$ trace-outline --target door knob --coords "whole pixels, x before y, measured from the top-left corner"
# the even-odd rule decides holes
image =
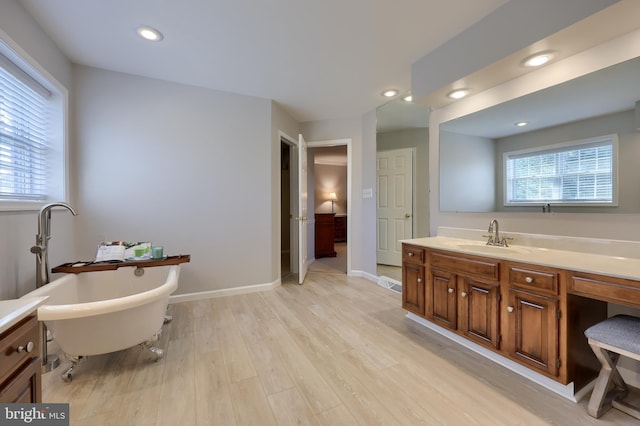
[[[461,295],[462,297],[466,297],[467,295],[467,293],[466,292],[462,292]]]
[[[454,292],[454,289],[452,288],[448,288],[448,293],[450,293],[450,294]]]
[[[410,218],[411,216],[411,214],[409,213],[405,213],[405,218]]]
[[[511,313],[514,311],[514,307],[510,306],[508,306],[507,309],[508,312]]]

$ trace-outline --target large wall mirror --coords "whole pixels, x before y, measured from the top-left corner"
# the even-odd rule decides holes
[[[428,164],[429,148],[428,144],[429,108],[423,105],[416,104],[397,98],[377,108],[376,167],[376,199],[377,203],[376,210],[377,229],[376,248],[378,274],[401,282],[401,247],[399,240],[429,235],[428,180]]]
[[[440,210],[446,212],[542,212],[545,202],[514,206],[504,202],[503,156],[505,152],[521,151],[608,135],[617,135],[618,144],[617,181],[617,201],[607,206],[554,204],[550,201],[552,212],[617,213],[640,213],[640,192],[638,188],[640,169],[637,164],[640,157],[640,124],[636,104],[640,99],[640,58],[630,60],[534,93],[441,124],[439,129],[440,139]],[[527,122],[526,127],[515,126],[521,122]]]

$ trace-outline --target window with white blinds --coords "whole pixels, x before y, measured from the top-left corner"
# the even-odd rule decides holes
[[[42,203],[54,200],[63,201],[66,195],[64,138],[63,129],[64,106],[59,93],[54,88],[57,83],[50,83],[51,91],[41,82],[50,82],[35,71],[31,65],[0,42],[0,210],[6,210],[38,208]]]
[[[553,203],[563,205],[602,205],[611,206],[617,204],[617,135],[609,135],[586,140],[566,143],[529,150],[510,152],[504,154],[505,205],[526,205],[544,203]]]

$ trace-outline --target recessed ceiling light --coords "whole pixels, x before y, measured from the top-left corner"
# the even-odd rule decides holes
[[[136,29],[137,34],[143,38],[150,41],[160,41],[164,38],[161,32],[156,29],[148,26],[141,26]]]
[[[466,89],[457,89],[452,91],[447,94],[447,98],[448,97],[452,99],[460,99],[468,95],[470,91],[471,90],[464,88]]]
[[[516,122],[514,125],[518,127],[523,127],[527,125],[529,123],[525,121],[519,121],[521,122]]]
[[[543,52],[537,53],[526,58],[522,62],[524,66],[531,67],[537,67],[545,64],[550,61],[554,57],[554,53],[550,51]]]
[[[413,99],[411,94],[408,95],[403,97],[402,99],[407,102],[412,102]]]
[[[382,95],[385,97],[393,97],[397,95],[399,93],[398,90],[394,89],[390,89],[383,92]]]

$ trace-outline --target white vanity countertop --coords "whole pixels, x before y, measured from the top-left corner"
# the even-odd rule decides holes
[[[508,247],[487,246],[485,241],[440,236],[404,240],[400,242],[431,248],[481,256],[515,261],[577,271],[604,275],[635,280],[640,280],[640,258],[635,258],[595,253],[587,253],[575,251],[538,247],[518,245],[513,244]]]
[[[30,297],[18,299],[2,300],[0,302],[0,333],[2,333],[10,328],[15,324],[35,311],[38,307],[44,303],[48,296],[43,297]]]

